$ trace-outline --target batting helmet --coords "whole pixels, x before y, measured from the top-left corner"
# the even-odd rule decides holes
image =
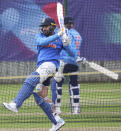
[[[51,18],[48,17],[48,18],[43,19],[40,25],[41,27],[44,26],[50,26],[48,25],[56,26],[56,25],[55,21]]]
[[[55,21],[51,18],[48,17],[48,18],[43,19],[40,25],[42,33],[47,36],[49,36],[53,34],[56,27],[56,25]],[[50,26],[48,28],[50,29],[48,30],[44,30],[44,26]]]

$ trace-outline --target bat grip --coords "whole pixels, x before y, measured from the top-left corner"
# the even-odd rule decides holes
[[[63,42],[66,42],[67,35],[65,34],[67,33],[64,33],[63,38]]]

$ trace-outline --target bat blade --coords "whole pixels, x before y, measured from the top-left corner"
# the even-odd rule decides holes
[[[118,78],[118,74],[103,67],[93,62],[87,62],[89,66],[95,70],[96,70],[100,72],[113,79],[117,80]]]
[[[63,8],[63,6],[59,1],[57,4],[57,15],[60,28],[64,30],[65,29],[64,22]]]

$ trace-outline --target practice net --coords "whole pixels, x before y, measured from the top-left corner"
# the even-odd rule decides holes
[[[87,58],[87,60],[92,61],[118,74],[119,76],[117,80],[113,80],[113,79],[91,68],[87,65],[80,63],[79,66],[79,72],[75,72],[77,73],[80,86],[80,104],[81,112],[77,115],[72,115],[70,107],[70,97],[68,87],[69,79],[68,75],[74,75],[72,74],[65,74],[65,80],[63,86],[63,92],[61,106],[61,110],[62,112],[60,116],[64,119],[66,123],[65,126],[60,129],[62,131],[121,131],[121,86],[120,80],[121,64],[121,28],[120,24],[121,18],[121,2],[118,0],[104,0],[100,1],[96,0],[90,0],[86,1],[82,0],[42,0],[6,0],[2,1],[2,0],[0,2],[0,131],[48,131],[52,127],[52,123],[50,121],[40,108],[36,104],[32,96],[24,102],[18,113],[13,113],[4,108],[2,102],[9,102],[14,99],[16,95],[21,87],[26,77],[32,72],[36,69],[36,61],[37,51],[36,46],[34,42],[34,37],[37,32],[39,32],[39,25],[43,18],[50,16],[57,22],[56,6],[56,2],[60,2],[64,5],[65,15],[73,16],[75,23],[75,29],[79,32],[83,39],[81,48],[80,53],[81,56]],[[51,100],[51,91],[49,86],[48,96]]]

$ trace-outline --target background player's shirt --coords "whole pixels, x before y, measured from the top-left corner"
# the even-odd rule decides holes
[[[74,29],[70,29],[68,32],[68,35],[71,41],[70,45],[69,45],[72,50],[73,53],[71,53],[75,55],[72,55],[70,54],[65,50],[64,49],[61,51],[60,58],[61,59],[65,62],[69,64],[77,65],[76,60],[79,55],[80,57],[80,49],[82,41],[82,38],[78,32]]]

